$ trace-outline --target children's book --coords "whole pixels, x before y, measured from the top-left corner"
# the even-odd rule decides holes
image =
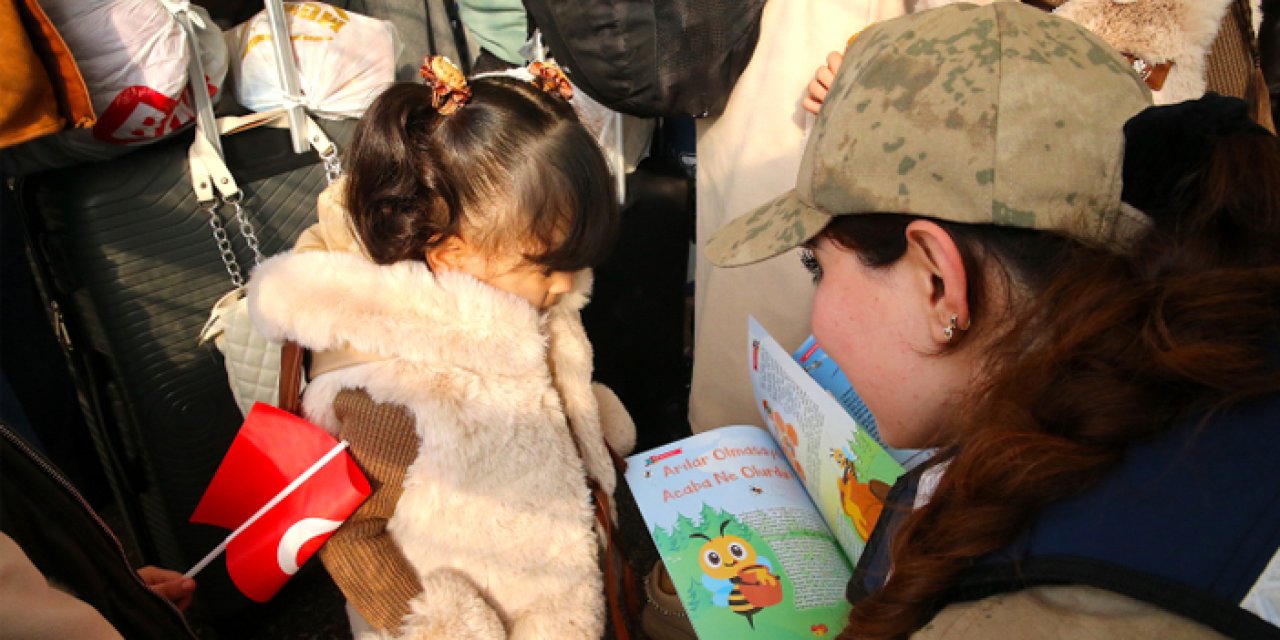
[[[849,380],[817,342],[814,336],[809,336],[793,354],[795,360],[812,379],[835,398],[861,429],[879,445],[905,469],[909,470],[928,459],[934,450],[926,449],[900,449],[890,447],[882,440],[874,417],[853,388]]]
[[[853,415],[873,425],[870,414],[850,411],[816,380],[751,317],[746,348],[756,405],[769,429],[727,425],[628,458],[627,480],[699,638],[817,638],[838,633],[849,611],[844,590],[881,512],[889,489],[905,469]],[[802,345],[798,357],[808,353],[807,363],[831,361]]]

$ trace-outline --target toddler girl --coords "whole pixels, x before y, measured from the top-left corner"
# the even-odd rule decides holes
[[[430,59],[423,69],[427,85],[395,84],[373,103],[359,124],[347,156],[348,177],[321,197],[320,221],[292,251],[267,261],[253,274],[249,304],[258,328],[274,340],[294,340],[314,353],[302,408],[306,417],[350,442],[352,454],[373,485],[373,494],[320,550],[321,559],[345,595],[357,638],[597,638],[604,628],[605,607],[589,480],[612,496],[616,476],[604,438],[622,452],[634,445],[634,428],[611,393],[590,383],[593,356],[579,317],[590,283],[590,267],[600,262],[613,241],[619,213],[607,164],[565,98],[564,78],[544,69],[531,82],[505,76],[480,78],[469,85],[444,59]],[[616,421],[602,426],[597,392]]]

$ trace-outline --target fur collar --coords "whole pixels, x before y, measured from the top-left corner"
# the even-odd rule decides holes
[[[1069,0],[1053,12],[1085,26],[1117,50],[1137,56],[1154,65],[1172,60],[1174,64],[1162,89],[1153,93],[1154,104],[1170,104],[1200,97],[1206,90],[1206,58],[1230,4],[1230,0],[1142,0],[1125,2],[1114,0]],[[1259,12],[1254,0],[1254,15]]]
[[[334,428],[329,402],[342,387],[363,387],[377,402],[394,402],[406,406],[421,422],[425,413],[419,397],[432,380],[422,372],[441,364],[489,376],[528,379],[551,376],[587,472],[611,495],[616,481],[604,439],[597,401],[590,382],[593,356],[579,316],[591,284],[591,271],[580,272],[573,290],[543,314],[525,300],[460,273],[433,274],[423,263],[407,261],[381,267],[352,252],[294,251],[270,258],[254,271],[248,287],[248,308],[253,323],[271,341],[293,340],[313,351],[352,349],[386,359],[321,376],[309,384],[303,411],[321,426]],[[624,434],[615,443],[635,442],[629,418],[616,427]]]
[[[522,299],[459,273],[433,274],[423,263],[406,261],[383,267],[351,252],[289,252],[269,259],[255,270],[249,284],[248,304],[254,324],[272,341],[294,340],[310,350],[323,351],[350,348],[375,355],[422,362],[447,360],[499,374],[516,375],[545,366],[549,324],[577,312],[585,303],[591,275],[584,273],[574,290],[543,315]]]

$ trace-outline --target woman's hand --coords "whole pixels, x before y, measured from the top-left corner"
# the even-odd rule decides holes
[[[181,573],[175,571],[152,566],[146,566],[137,570],[138,575],[151,590],[169,601],[180,611],[185,611],[192,602],[196,585],[193,579],[184,577]]]
[[[808,84],[808,94],[803,101],[803,107],[808,111],[816,115],[825,99],[834,79],[835,75],[842,63],[843,57],[841,53],[833,51],[827,55],[826,64],[817,68],[814,79]]]

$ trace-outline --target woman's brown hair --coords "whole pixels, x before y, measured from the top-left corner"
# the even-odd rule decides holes
[[[969,300],[989,317],[1012,312],[1013,319],[1001,335],[983,337],[986,380],[949,425],[938,426],[951,446],[936,457],[950,464],[928,504],[908,515],[890,543],[892,574],[884,587],[855,604],[841,638],[900,638],[920,629],[936,613],[952,587],[975,560],[1009,545],[1047,505],[1084,491],[1121,460],[1129,444],[1189,420],[1207,421],[1210,412],[1280,391],[1280,185],[1280,142],[1251,128],[1214,137],[1199,162],[1154,189],[1162,206],[1150,231],[1124,256],[1049,233],[940,222],[953,236],[971,273],[994,260],[999,273],[1021,293],[1021,302]],[[824,233],[874,267],[890,264],[902,255],[900,236],[909,219],[903,216],[839,216]],[[982,318],[975,316],[972,327],[980,330]]]
[[[511,77],[486,77],[471,83],[472,96],[463,108],[446,117],[432,107],[432,88],[416,83],[394,84],[375,100],[359,123],[345,161],[349,177],[344,199],[357,236],[372,259],[379,264],[425,259],[426,250],[449,237],[460,236],[492,253],[519,251],[531,262],[555,271],[573,271],[599,264],[611,249],[620,219],[610,171],[596,142],[580,123],[568,102]]]

